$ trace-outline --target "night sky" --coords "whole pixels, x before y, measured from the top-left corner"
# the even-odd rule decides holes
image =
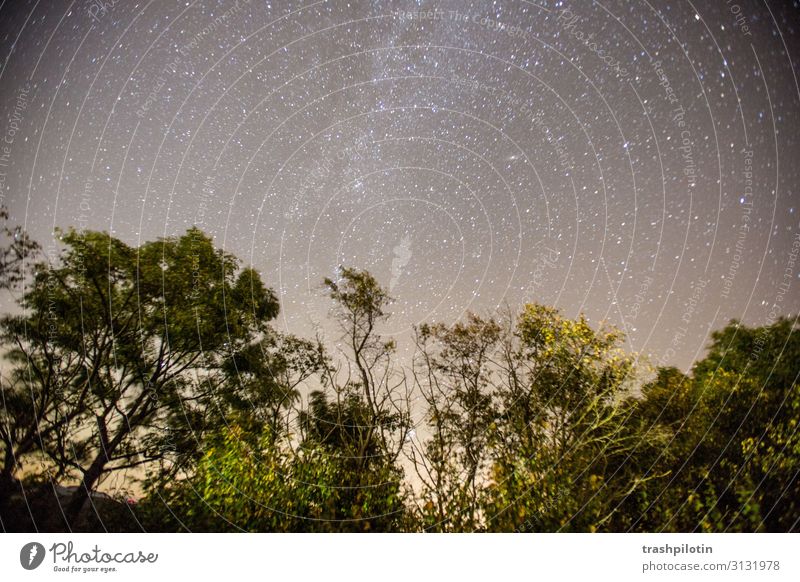
[[[273,0],[6,1],[1,4],[0,196],[13,217],[54,255],[54,227],[107,230],[130,244],[181,233],[194,224],[213,236],[216,244],[258,268],[283,305],[277,327],[305,336],[330,329],[321,281],[343,265],[371,270],[396,298],[389,333],[408,346],[410,326],[423,321],[453,322],[469,310],[481,313],[530,301],[556,306],[572,317],[583,311],[594,324],[607,319],[628,333],[629,348],[648,355],[652,362],[686,367],[703,353],[710,332],[733,318],[760,325],[800,310],[800,195],[800,88],[798,81],[800,11],[796,3],[736,1],[607,2],[457,1],[294,2]]]

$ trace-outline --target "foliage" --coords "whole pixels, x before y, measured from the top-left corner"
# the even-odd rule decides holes
[[[190,229],[184,236],[159,240],[134,248],[105,233],[68,231],[60,236],[64,246],[57,265],[38,263],[34,280],[20,301],[25,315],[7,316],[2,321],[3,340],[10,348],[7,356],[15,366],[8,391],[16,406],[4,423],[5,467],[10,474],[26,456],[43,453],[55,479],[77,477],[81,483],[67,505],[66,519],[75,520],[89,494],[105,474],[151,462],[168,452],[184,462],[192,458],[193,433],[201,427],[203,413],[193,405],[204,397],[204,384],[214,384],[213,376],[229,353],[250,342],[277,313],[277,301],[252,270],[238,270],[235,259],[213,248],[212,241],[197,229]],[[25,407],[34,414],[18,414]]]
[[[297,452],[278,445],[276,437],[267,430],[256,442],[235,425],[211,439],[194,473],[168,487],[152,492],[141,513],[148,529],[181,529],[193,531],[266,531],[275,532],[394,531],[402,525],[405,511],[397,473],[388,465],[362,473],[353,472],[323,446],[305,446]]]
[[[0,290],[15,290],[30,273],[30,266],[38,258],[41,248],[37,242],[31,239],[25,230],[20,226],[9,226],[9,212],[4,206],[0,206],[0,220],[4,221],[0,233],[3,243],[0,247]]]
[[[660,476],[648,483],[648,492],[629,527],[640,530],[693,531],[792,531],[798,527],[800,490],[797,477],[800,472],[800,435],[797,430],[797,411],[800,404],[797,363],[800,359],[800,339],[795,321],[782,318],[768,326],[753,329],[735,321],[713,334],[707,357],[696,363],[690,376],[671,370],[662,370],[656,380],[644,388],[644,400],[636,408],[637,420],[648,427],[645,437],[653,434],[668,435],[656,455],[641,458],[638,471]]]
[[[686,372],[671,368],[646,369],[637,355],[624,352],[620,330],[536,304],[495,315],[468,314],[455,324],[422,324],[416,329],[414,358],[407,367],[398,357],[395,342],[381,333],[390,316],[391,296],[370,273],[347,267],[323,282],[338,335],[330,352],[324,338],[302,339],[269,327],[280,306],[255,269],[243,267],[198,229],[133,247],[107,233],[65,231],[59,255],[46,261],[22,229],[5,226],[0,254],[0,288],[16,293],[20,310],[0,320],[5,363],[0,381],[0,519],[24,530],[28,513],[45,529],[84,529],[210,531],[796,531],[800,520],[800,391],[797,383],[800,346],[795,320],[783,318],[755,329],[735,321],[713,334],[707,355]],[[99,494],[109,474],[126,475],[133,468],[145,496],[134,507]],[[66,521],[54,521],[56,503],[63,503]],[[22,483],[29,489],[31,504],[21,498]],[[79,485],[64,498],[63,483]]]

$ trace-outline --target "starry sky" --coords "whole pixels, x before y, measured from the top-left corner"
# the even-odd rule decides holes
[[[627,346],[657,363],[687,367],[703,354],[710,332],[735,318],[757,325],[800,311],[800,196],[800,87],[798,79],[800,11],[797,2],[650,0],[579,2],[508,0],[452,1],[116,0],[5,0],[0,7],[0,202],[54,255],[56,227],[105,230],[132,244],[181,233],[195,224],[214,237],[215,243],[257,268],[278,294],[283,308],[276,327],[306,336],[328,329],[329,304],[320,284],[342,265],[371,270],[396,298],[387,332],[407,347],[414,323],[456,320],[468,311],[483,313],[532,301],[556,306],[572,317],[582,312],[593,322],[610,321],[628,334]]]

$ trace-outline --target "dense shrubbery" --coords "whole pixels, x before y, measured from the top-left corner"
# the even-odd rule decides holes
[[[797,531],[800,496],[800,391],[797,384],[800,343],[794,321],[783,318],[768,327],[752,328],[733,322],[713,335],[708,354],[688,375],[672,368],[656,369],[642,386],[643,363],[622,349],[622,334],[614,328],[593,329],[584,319],[570,320],[554,309],[534,304],[494,317],[469,316],[451,325],[420,325],[412,364],[400,365],[393,344],[380,336],[392,299],[369,273],[346,268],[325,284],[347,353],[333,358],[321,343],[278,333],[268,324],[279,312],[276,298],[253,269],[243,269],[199,230],[133,247],[100,232],[65,232],[58,265],[38,261],[38,247],[19,232],[6,229],[11,241],[3,252],[1,287],[11,289],[27,278],[20,314],[4,316],[1,326],[5,357],[0,415],[0,517],[5,530],[89,529],[195,531]],[[140,498],[137,504],[120,503],[94,492],[107,480],[121,477]]]

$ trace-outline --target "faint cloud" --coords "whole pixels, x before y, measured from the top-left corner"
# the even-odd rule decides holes
[[[389,284],[390,293],[398,283],[403,274],[403,270],[408,264],[412,257],[411,242],[411,235],[406,235],[401,240],[393,249],[394,256],[391,267],[391,278]]]

